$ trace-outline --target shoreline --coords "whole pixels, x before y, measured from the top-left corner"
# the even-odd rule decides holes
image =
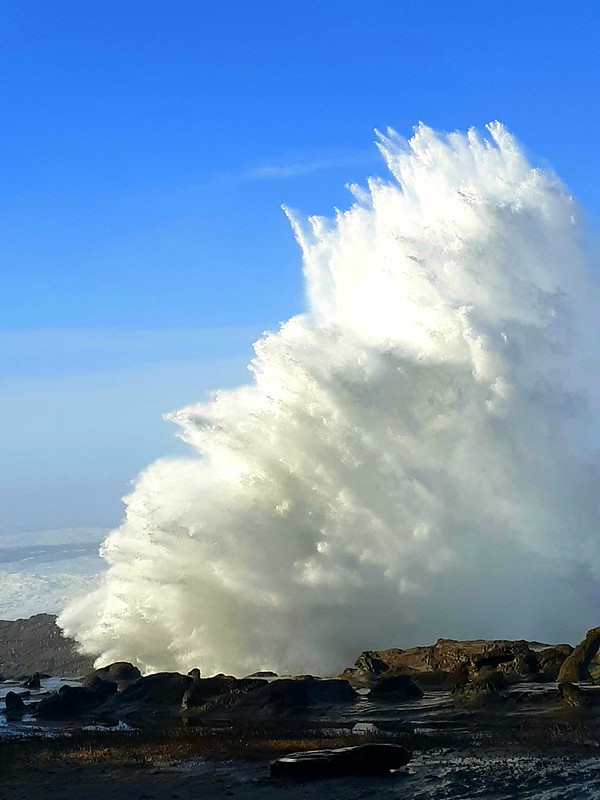
[[[593,777],[600,763],[600,740],[587,738],[600,732],[600,725],[591,719],[585,731],[567,719],[554,728],[546,724],[526,732],[519,724],[498,725],[482,719],[466,736],[457,730],[441,732],[439,736],[401,732],[397,734],[326,736],[299,727],[295,730],[231,726],[220,730],[182,727],[128,732],[78,731],[51,739],[42,737],[8,740],[0,745],[0,767],[4,778],[0,798],[36,800],[71,800],[79,796],[91,800],[198,800],[216,800],[229,795],[241,800],[273,800],[284,795],[291,800],[321,800],[325,797],[348,800],[376,795],[383,800],[397,798],[400,792],[412,798],[470,798],[478,785],[477,797],[519,796],[538,787],[545,792],[529,797],[597,797],[599,782]],[[294,751],[379,741],[403,743],[413,751],[413,758],[404,770],[388,777],[352,777],[317,780],[284,780],[269,777],[269,761]],[[564,793],[566,785],[578,786],[579,795]]]

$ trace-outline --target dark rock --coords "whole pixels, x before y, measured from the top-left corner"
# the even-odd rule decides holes
[[[110,680],[100,680],[94,685],[93,690],[98,698],[99,702],[101,702],[115,694],[118,690],[118,684]]]
[[[126,714],[146,713],[172,711],[179,711],[184,696],[189,688],[197,683],[192,677],[174,672],[161,672],[142,677],[129,685],[113,697],[107,710]]]
[[[104,695],[86,687],[63,686],[59,692],[41,700],[37,705],[36,714],[39,718],[48,719],[59,719],[78,718],[101,705],[106,700]]]
[[[388,776],[392,774],[392,770],[400,769],[410,761],[411,753],[405,748],[399,745],[387,744],[366,744],[357,746],[325,750],[317,750],[294,753],[272,762],[270,766],[271,775],[275,777],[302,779],[316,779],[354,775]]]
[[[187,674],[188,676],[193,678],[193,680],[199,680],[201,677],[201,673],[200,669],[196,668],[192,668]]]
[[[252,709],[261,716],[285,716],[342,703],[346,704],[355,702],[358,696],[346,681],[335,679],[322,680],[308,679],[297,681],[293,679],[279,679],[271,682],[264,682],[260,685],[241,694],[233,707],[241,709]]]
[[[578,644],[570,655],[566,658],[561,667],[559,672],[558,679],[559,683],[571,683],[579,681],[592,679],[589,669],[590,663],[600,648],[600,627],[589,629],[583,641]]]
[[[560,644],[548,647],[539,650],[535,653],[538,664],[538,679],[545,681],[556,681],[560,672],[561,667],[565,661],[571,654],[574,648],[568,644]]]
[[[36,672],[35,674],[25,680],[21,685],[24,688],[36,690],[41,688],[40,672]]]
[[[116,684],[119,691],[121,691],[142,677],[138,668],[128,662],[115,662],[111,664],[94,670],[86,675],[82,681],[82,685],[88,688],[93,688],[99,683],[103,681],[110,681]]]
[[[468,682],[468,670],[464,669],[459,669],[452,672],[438,670],[430,672],[420,673],[414,674],[410,676],[414,682],[421,690],[428,691],[453,691],[458,687]]]
[[[563,702],[570,706],[580,708],[589,706],[593,702],[589,694],[577,686],[567,682],[558,683],[558,692]]]
[[[203,709],[208,702],[218,697],[227,698],[221,705],[229,705],[244,691],[264,685],[265,681],[251,678],[238,679],[232,676],[219,675],[209,678],[201,678],[191,684],[184,694],[181,703],[182,709]]]
[[[435,644],[427,647],[417,647],[404,650],[396,648],[377,651],[365,651],[358,658],[353,667],[344,671],[341,676],[355,686],[373,686],[382,676],[409,675],[414,678],[431,673],[452,674],[465,669],[469,680],[478,677],[482,671],[502,670],[515,681],[529,679],[538,673],[539,667],[536,650],[545,646],[538,643],[530,643],[523,640],[465,640],[439,639]]]
[[[376,700],[410,700],[421,699],[423,696],[423,692],[409,676],[401,675],[396,676],[382,677],[371,689],[369,695],[369,699]]]
[[[346,681],[334,679],[322,680],[307,678],[302,680],[288,679],[279,679],[272,681],[261,679],[231,679],[216,678],[201,680],[191,688],[184,702],[195,715],[217,718],[222,714],[228,718],[232,715],[242,717],[271,717],[288,716],[300,713],[316,713],[332,705],[355,702],[358,696]]]
[[[19,716],[25,713],[27,707],[21,696],[9,690],[5,697],[5,706],[7,715],[14,716]]]
[[[79,655],[76,649],[76,642],[63,636],[62,631],[56,626],[56,616],[47,614],[37,614],[28,619],[0,620],[0,670],[5,677],[27,676],[41,670],[45,673],[66,677],[83,675],[93,667],[93,657]]]
[[[495,704],[500,702],[504,702],[507,698],[505,691],[509,685],[506,677],[501,671],[495,671],[469,682],[455,691],[455,695],[461,700],[470,704],[481,705]]]

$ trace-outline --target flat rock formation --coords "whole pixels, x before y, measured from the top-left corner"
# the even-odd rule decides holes
[[[77,652],[74,641],[63,636],[62,632],[56,624],[56,615],[38,614],[27,619],[7,620],[0,620],[0,675],[4,678],[13,678],[31,675],[39,671],[53,676],[76,677],[89,672],[93,667],[94,658],[81,655]]]
[[[555,681],[563,663],[574,650],[569,644],[550,645],[522,640],[465,640],[439,639],[434,645],[403,649],[395,648],[361,653],[353,667],[346,669],[340,677],[349,681],[356,686],[373,686],[384,678],[403,675],[412,676],[418,685],[419,678],[423,678],[423,688],[433,688],[436,682],[445,688],[476,679],[483,674],[499,670],[512,680],[534,680]]]

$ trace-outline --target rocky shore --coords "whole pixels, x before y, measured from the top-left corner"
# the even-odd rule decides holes
[[[293,782],[331,775],[339,782],[337,797],[353,797],[345,770],[358,770],[375,780],[387,763],[407,764],[393,774],[410,784],[412,796],[418,797],[423,765],[452,787],[422,797],[461,797],[449,765],[479,757],[479,769],[485,772],[495,759],[498,774],[512,774],[511,759],[525,765],[519,791],[524,791],[536,777],[535,759],[540,759],[558,787],[569,770],[562,761],[573,762],[575,773],[600,755],[600,661],[600,628],[593,628],[578,645],[502,640],[456,641],[442,638],[430,646],[362,652],[353,665],[332,679],[309,676],[280,677],[268,672],[240,678],[221,674],[204,678],[196,668],[185,675],[173,671],[142,676],[135,666],[124,661],[87,671],[82,679],[50,692],[44,675],[34,674],[11,685],[4,698],[6,723],[20,725],[30,719],[38,732],[68,730],[68,738],[7,740],[0,743],[1,767],[14,778],[16,788],[27,778],[16,774],[14,765],[38,763],[41,753],[50,752],[49,760],[67,783],[82,771],[99,773],[103,767],[124,779],[123,764],[133,757],[141,786],[149,769],[169,773],[179,787],[181,771],[189,768],[203,775],[205,796],[219,795],[213,779],[221,767],[206,771],[206,764],[238,763],[238,775],[252,773],[261,785],[253,796],[275,797],[273,781],[286,779],[290,768]],[[283,767],[267,769],[270,760],[286,755]],[[600,782],[587,781],[600,794]],[[40,666],[48,663],[38,650]],[[121,798],[130,792],[121,786]],[[188,797],[180,786],[176,794]],[[25,794],[37,797],[30,787]]]
[[[80,676],[92,669],[94,659],[88,656],[83,656],[78,653],[74,641],[63,636],[61,629],[56,624],[57,616],[49,614],[37,614],[27,619],[7,620],[0,620],[0,677],[5,678],[15,678],[37,672],[66,677]]]

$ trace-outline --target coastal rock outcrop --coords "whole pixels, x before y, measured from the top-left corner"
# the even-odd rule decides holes
[[[116,684],[119,692],[142,677],[140,670],[132,664],[128,662],[115,662],[104,667],[98,668],[87,674],[82,681],[82,685],[89,688],[94,688],[100,681],[109,681]]]
[[[110,689],[105,685],[94,689],[77,686],[63,686],[60,691],[40,700],[36,708],[36,717],[43,719],[69,719],[78,718],[98,709],[106,702],[108,693],[116,689]],[[114,687],[113,683],[109,686]]]
[[[424,695],[423,691],[419,687],[408,675],[398,675],[394,676],[384,677],[372,686],[369,693],[369,699],[374,700],[391,700],[396,701],[421,699]]]
[[[384,677],[410,675],[418,685],[422,678],[422,688],[449,688],[457,684],[464,683],[495,671],[501,671],[511,680],[555,680],[562,663],[573,649],[568,645],[557,645],[553,646],[522,640],[465,640],[440,639],[431,646],[409,648],[405,650],[397,648],[375,651],[366,651],[360,654],[353,667],[347,669],[339,676],[357,687],[373,686]]]
[[[125,715],[135,714],[139,713],[144,714],[157,712],[162,713],[178,713],[184,696],[189,688],[196,683],[192,677],[175,672],[159,672],[142,677],[127,686],[112,698],[111,705],[107,711]]]
[[[598,652],[600,648],[600,627],[589,629],[583,641],[578,644],[570,655],[565,660],[560,669],[557,680],[561,683],[572,683],[584,680],[591,680],[592,676],[589,669],[591,662]]]
[[[316,713],[333,705],[353,703],[359,698],[356,693],[346,681],[335,679],[318,679],[307,677],[303,679],[280,679],[269,682],[263,679],[237,679],[218,676],[212,679],[203,679],[192,687],[185,698],[186,707],[197,714],[215,717],[222,713],[245,717],[283,717],[301,713]]]
[[[7,620],[0,620],[0,671],[4,677],[9,678],[31,675],[38,671],[42,671],[51,675],[66,677],[76,677],[84,674],[93,668],[94,657],[80,655],[73,640],[66,638],[56,624],[56,616],[48,614],[36,614],[27,619]]]

